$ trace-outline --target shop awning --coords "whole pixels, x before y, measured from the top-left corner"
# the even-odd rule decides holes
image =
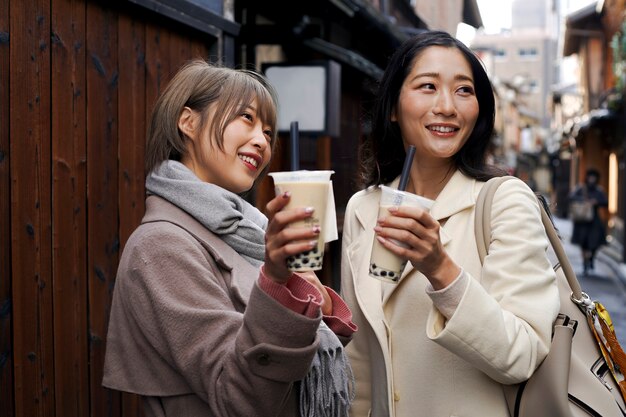
[[[324,54],[344,64],[346,64],[360,71],[376,80],[381,80],[384,71],[379,67],[361,55],[353,51],[323,40],[319,38],[303,39],[303,44],[308,47]]]
[[[614,112],[608,109],[595,109],[582,116],[580,120],[577,124],[577,129],[579,134],[584,132],[592,128],[612,128],[618,119],[618,115]]]
[[[170,18],[183,24],[218,38],[222,32],[226,33],[233,36],[238,36],[240,29],[240,24],[224,18],[221,3],[215,2],[199,2],[187,0],[127,0],[157,13]]]
[[[595,109],[584,115],[575,122],[570,134],[576,141],[581,143],[585,141],[589,138],[597,138],[592,140],[600,139],[609,148],[620,146],[623,140],[621,132],[620,119],[619,114],[609,109],[601,108],[603,109]]]
[[[601,17],[601,13],[598,9],[598,2],[594,2],[566,16],[563,52],[564,57],[577,53],[580,48],[581,40],[585,38],[594,37],[603,37]]]

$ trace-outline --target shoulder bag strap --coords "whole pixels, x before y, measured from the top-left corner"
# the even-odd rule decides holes
[[[512,176],[494,177],[486,182],[480,192],[476,203],[475,214],[475,236],[481,264],[488,253],[488,250],[491,237],[491,209],[494,196],[497,189],[503,182],[517,178]],[[565,253],[565,251],[551,220],[542,203],[538,201],[541,212],[542,222],[551,245],[563,270],[565,276],[571,290],[571,299],[578,304],[583,302],[585,295],[583,295],[580,284],[576,277],[570,262]]]

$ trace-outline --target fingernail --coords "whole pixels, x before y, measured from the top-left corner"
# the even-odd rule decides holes
[[[382,231],[382,227],[376,226],[375,225],[374,230],[377,233],[381,231]]]
[[[282,198],[287,198],[292,194],[288,191],[285,191],[282,195]]]
[[[305,210],[306,213],[309,214],[313,212],[314,210],[314,208],[312,207],[306,207]]]
[[[309,246],[312,247],[313,247],[317,245],[317,240],[313,240],[309,242]]]
[[[321,229],[320,230],[320,226],[314,226],[312,229],[313,233],[318,234],[319,234]]]
[[[391,207],[390,208],[389,206],[388,211],[394,213],[392,212],[396,212],[398,211],[398,207],[394,206]]]

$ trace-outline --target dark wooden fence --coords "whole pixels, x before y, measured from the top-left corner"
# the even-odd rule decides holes
[[[101,383],[108,315],[118,259],[126,239],[140,220],[144,209],[144,187],[143,152],[147,116],[158,92],[181,63],[192,57],[207,57],[214,47],[215,38],[182,26],[125,1],[53,0],[0,0],[0,416],[141,416],[136,397],[103,389]]]

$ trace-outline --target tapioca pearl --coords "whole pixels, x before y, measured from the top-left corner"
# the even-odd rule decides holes
[[[302,262],[303,264],[307,264],[309,263],[309,259],[308,258],[304,258],[303,260],[302,258]]]
[[[378,267],[376,264],[370,264],[370,266],[369,271],[371,275],[378,277],[382,277],[386,279],[390,279],[396,282],[399,278],[399,272],[388,270],[387,269]]]

